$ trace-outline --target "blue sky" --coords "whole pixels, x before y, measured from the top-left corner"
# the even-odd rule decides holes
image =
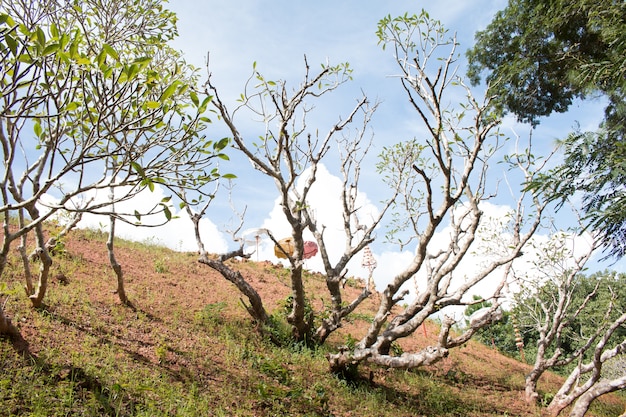
[[[180,37],[172,44],[174,48],[182,51],[186,61],[200,68],[202,80],[206,77],[205,60],[209,51],[211,76],[226,103],[233,105],[241,92],[255,61],[258,70],[269,79],[283,79],[293,86],[300,81],[304,72],[304,54],[313,69],[327,61],[331,63],[349,62],[353,70],[353,81],[332,95],[332,99],[316,110],[313,122],[327,126],[349,111],[354,103],[362,94],[382,102],[370,126],[375,136],[369,164],[374,164],[376,155],[386,145],[416,136],[416,115],[408,106],[405,94],[392,76],[397,73],[393,56],[378,45],[376,34],[377,22],[386,15],[418,14],[424,7],[432,18],[439,19],[450,32],[456,32],[463,51],[472,45],[474,32],[487,26],[495,12],[506,6],[506,0],[479,0],[426,2],[401,0],[387,1],[366,1],[360,0],[303,2],[290,0],[238,0],[220,1],[172,0],[167,7],[177,13]],[[255,173],[245,160],[234,158],[234,165],[224,167],[240,176],[234,191],[235,203],[240,209],[247,205],[246,228],[271,227],[277,236],[288,231],[275,204],[276,192],[272,182]],[[540,144],[543,150],[549,150],[557,138],[566,134],[577,119],[583,128],[595,128],[602,116],[602,106],[597,103],[576,104],[568,114],[548,118],[533,135],[535,142]],[[210,250],[219,251],[232,244],[220,231],[233,215],[225,198],[210,209],[204,232]],[[154,240],[182,250],[194,250],[194,241],[190,225],[181,226],[177,223],[155,235],[154,230],[128,231],[129,235],[145,239],[152,235]],[[380,264],[386,260],[395,267],[385,267],[388,273],[405,265],[411,257],[410,253],[401,253],[383,245],[380,238],[372,249]],[[371,168],[363,185],[364,198],[375,207],[378,195],[384,191]],[[503,133],[526,136],[529,129],[508,118],[503,122]],[[243,133],[258,136],[254,129],[260,127],[249,120],[241,120]],[[217,137],[228,133],[217,124],[206,133]],[[259,250],[259,257],[271,259],[271,246]],[[331,172],[323,180],[331,183],[333,179]],[[306,266],[316,269],[315,259]],[[330,210],[327,222],[332,223]],[[159,194],[150,197],[158,200]]]

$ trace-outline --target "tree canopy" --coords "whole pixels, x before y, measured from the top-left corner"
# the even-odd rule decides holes
[[[531,188],[544,191],[551,199],[563,201],[577,192],[582,192],[583,209],[589,226],[597,233],[609,256],[620,257],[626,253],[626,198],[623,193],[625,157],[623,141],[626,130],[626,108],[624,104],[626,80],[626,3],[612,0],[592,1],[588,0],[547,2],[538,0],[511,0],[505,9],[497,13],[490,25],[483,31],[476,33],[476,45],[468,51],[469,73],[473,83],[479,83],[484,72],[498,112],[515,114],[520,121],[537,125],[541,117],[568,110],[574,99],[601,95],[607,99],[603,122],[597,132],[573,132],[561,141],[565,157],[563,163],[530,184]]]
[[[500,110],[513,113],[522,121],[537,124],[540,117],[567,110],[575,98],[583,98],[595,92],[605,93],[614,104],[622,101],[626,77],[625,52],[626,6],[624,2],[608,0],[597,1],[585,0],[571,1],[511,0],[505,9],[497,13],[488,27],[476,34],[476,45],[467,52],[470,64],[468,73],[474,83],[479,83],[483,71],[487,71],[486,80],[495,96]]]
[[[164,214],[164,222],[172,218],[167,199],[147,209],[136,207],[122,214],[116,206],[159,184],[172,187],[173,182],[186,179],[188,188],[197,189],[196,183],[214,179],[217,175],[211,159],[218,155],[227,143],[209,141],[200,133],[209,120],[202,116],[210,98],[202,99],[190,89],[195,82],[194,72],[167,43],[176,36],[176,17],[157,0],[122,1],[107,5],[97,1],[70,3],[60,1],[38,2],[12,2],[0,0],[0,98],[0,142],[5,171],[0,182],[0,212],[4,232],[0,250],[0,274],[2,274],[12,242],[20,240],[19,251],[24,264],[27,294],[35,307],[41,305],[46,291],[48,271],[52,262],[49,253],[50,245],[43,235],[42,223],[58,212],[72,212],[78,216],[87,212],[135,223],[152,214]],[[35,286],[31,281],[30,264],[32,259],[39,260],[39,283]],[[32,255],[26,254],[27,236],[31,232],[36,236],[36,247]],[[96,199],[96,194],[107,192],[108,200]],[[18,227],[10,226],[12,218],[17,218]]]

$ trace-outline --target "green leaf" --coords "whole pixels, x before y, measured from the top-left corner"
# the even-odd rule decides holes
[[[57,26],[54,22],[50,24],[50,32],[53,37],[58,38],[59,34]]]
[[[106,58],[106,52],[103,50],[98,54],[97,59],[97,63],[99,67],[102,67],[105,62]]]
[[[164,204],[161,206],[163,207],[163,211],[167,220],[170,221],[172,218],[172,214],[168,206]]]
[[[9,26],[14,26],[15,24],[14,20],[7,14],[0,14],[0,25],[5,23]]]
[[[43,47],[45,45],[46,41],[45,33],[41,27],[38,27],[36,31],[36,39],[39,44]]]
[[[117,52],[109,45],[107,44],[103,44],[103,51],[108,55],[115,59],[117,61],[119,61],[119,56]]]
[[[147,101],[146,103],[146,107],[150,109],[156,109],[160,107],[161,105],[161,103],[160,102],[152,101]]]
[[[36,121],[33,127],[35,135],[39,138],[41,138],[42,132],[43,130],[39,121]]]
[[[137,64],[143,67],[144,69],[152,60],[152,58],[147,56],[146,56],[135,59],[133,62],[133,64]]]
[[[222,175],[223,178],[228,179],[234,179],[238,177],[235,174],[229,173],[227,174]]]
[[[135,78],[139,72],[139,65],[135,64],[130,64],[132,65],[127,65],[124,69],[125,79],[122,79],[122,77],[120,77],[120,82],[131,80],[135,79]]]
[[[132,169],[137,172],[140,177],[144,178],[146,177],[145,172],[143,168],[140,164],[135,161],[132,161],[131,164]]]
[[[180,83],[179,81],[175,81],[166,88],[161,95],[160,100],[162,102],[163,102],[172,96],[178,87]]]
[[[190,98],[196,107],[200,106],[199,105],[199,100],[197,94],[195,92],[191,91],[190,94]]]
[[[134,212],[134,215],[138,221],[141,221],[141,215],[136,209]]]
[[[71,102],[66,106],[65,107],[65,111],[72,111],[76,110],[79,106],[79,103],[77,102]]]
[[[5,40],[7,45],[11,51],[14,56],[17,55],[17,48],[18,44],[16,40],[8,34],[5,34]]]
[[[202,102],[198,109],[199,114],[200,113],[204,113],[205,112],[208,105],[212,100],[213,97],[211,96],[207,96]]]
[[[227,137],[225,137],[214,143],[213,148],[218,151],[222,150],[230,143],[230,139]]]
[[[171,196],[168,196],[164,197],[161,201],[161,203],[166,203],[170,201],[172,197]]]
[[[78,39],[73,39],[72,43],[70,45],[69,49],[70,57],[75,60],[78,55],[78,43],[79,45]]]
[[[18,61],[24,63],[28,64],[32,63],[32,58],[27,54],[20,54],[17,58]]]

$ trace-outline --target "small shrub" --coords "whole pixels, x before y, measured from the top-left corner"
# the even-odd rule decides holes
[[[162,258],[155,260],[154,264],[156,273],[165,274],[169,272],[169,269],[166,262],[166,259]]]
[[[402,348],[398,343],[394,342],[391,345],[390,352],[392,356],[401,356],[404,352]]]

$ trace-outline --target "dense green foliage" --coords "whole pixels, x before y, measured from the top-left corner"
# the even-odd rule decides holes
[[[572,133],[562,141],[565,158],[562,164],[530,184],[532,188],[544,191],[549,198],[563,201],[578,191],[583,194],[583,209],[587,216],[588,225],[599,234],[609,256],[620,257],[626,253],[626,200],[623,189],[626,160],[623,142],[626,131],[626,108],[624,104],[626,95],[626,3],[622,1],[602,0],[553,1],[533,0],[511,0],[506,8],[498,13],[486,30],[476,33],[476,45],[467,53],[470,63],[469,74],[475,84],[479,82],[483,71],[487,71],[486,80],[492,93],[496,96],[496,108],[501,112],[512,112],[522,121],[538,125],[540,117],[567,110],[575,98],[602,95],[607,99],[604,121],[597,132]]]
[[[528,185],[537,190],[542,190],[550,198],[563,204],[565,200],[576,193],[582,193],[582,208],[585,214],[588,226],[597,233],[604,246],[607,257],[622,258],[626,253],[626,195],[623,190],[626,179],[626,146],[624,140],[625,125],[622,119],[614,124],[617,130],[601,129],[596,132],[572,132],[562,143],[565,159],[560,165],[538,176],[539,177]],[[620,104],[622,117],[626,116],[624,104]]]
[[[626,5],[622,1],[604,0],[551,1],[537,0],[511,0],[505,9],[497,13],[489,26],[476,34],[476,45],[467,53],[470,63],[469,74],[475,83],[479,81],[483,70],[489,71],[486,77],[490,89],[498,98],[501,109],[515,114],[523,121],[537,123],[539,117],[567,110],[573,99],[597,91],[608,94],[618,104],[623,97],[626,71],[625,61]]]
[[[571,290],[573,294],[567,308],[567,325],[562,334],[548,350],[550,356],[558,347],[562,352],[564,357],[573,354],[585,344],[598,329],[602,329],[626,310],[626,275],[613,273],[605,271],[587,276],[582,275],[577,278]],[[549,281],[537,290],[538,298],[544,302],[543,306],[550,306],[546,311],[533,296],[519,297],[514,308],[509,312],[505,312],[504,318],[498,323],[480,331],[477,339],[487,345],[494,345],[503,353],[514,356],[518,350],[515,345],[513,316],[515,317],[524,343],[525,356],[529,361],[533,360],[539,338],[537,327],[544,321],[546,314],[551,314],[555,304],[551,302],[556,292],[555,284]],[[621,327],[616,331],[607,346],[612,346],[626,337],[626,328]],[[577,311],[589,295],[591,295],[583,311]],[[570,368],[560,368],[561,372],[568,373]],[[584,359],[589,360],[588,354]]]
[[[475,339],[487,346],[492,346],[496,348],[502,353],[512,357],[517,357],[519,350],[515,343],[515,336],[514,327],[512,323],[512,319],[511,312],[505,311],[503,314],[503,318],[497,322],[479,330],[476,334]]]

